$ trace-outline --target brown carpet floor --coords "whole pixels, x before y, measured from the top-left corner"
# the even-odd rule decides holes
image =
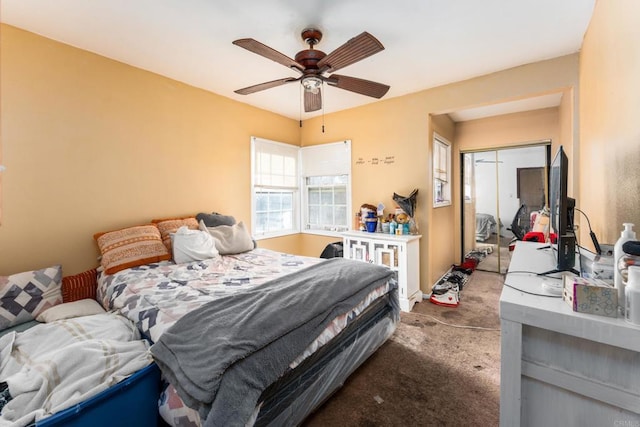
[[[450,426],[471,425],[496,426],[499,422],[500,342],[498,304],[504,276],[475,270],[461,293],[461,301],[457,308],[448,308],[435,305],[426,300],[415,305],[411,313],[401,313],[401,320],[393,336],[351,376],[338,392],[304,422],[306,427],[343,426]],[[469,326],[487,329],[463,328],[445,325],[441,321],[450,325]]]

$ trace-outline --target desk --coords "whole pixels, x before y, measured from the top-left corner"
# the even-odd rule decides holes
[[[500,300],[501,345],[500,425],[504,427],[525,426],[640,426],[640,328],[629,324],[621,318],[611,318],[574,312],[560,297],[553,297],[541,287],[543,280],[558,280],[521,272],[544,272],[555,268],[555,258],[551,249],[540,249],[544,244],[529,242],[517,242]]]

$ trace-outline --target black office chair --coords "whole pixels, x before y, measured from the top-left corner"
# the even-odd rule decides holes
[[[530,217],[528,209],[526,204],[522,204],[519,208],[514,217],[512,221],[511,225],[508,229],[514,234],[515,238],[514,240],[523,240],[525,235],[530,229]]]

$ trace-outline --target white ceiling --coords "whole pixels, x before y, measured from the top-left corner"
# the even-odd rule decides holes
[[[317,0],[313,1],[277,0],[0,0],[0,20],[5,23],[264,109],[295,119],[305,119],[323,112],[301,113],[299,85],[294,83],[249,95],[236,95],[234,90],[255,84],[287,77],[298,77],[297,73],[281,65],[233,45],[232,41],[241,38],[253,38],[290,57],[307,47],[300,37],[301,30],[314,25],[325,34],[317,48],[329,53],[351,38],[367,30],[385,46],[384,51],[340,70],[340,74],[381,82],[392,87],[383,99],[394,97],[524,64],[578,52],[596,0]],[[368,97],[325,85],[323,96],[325,114],[377,101]]]

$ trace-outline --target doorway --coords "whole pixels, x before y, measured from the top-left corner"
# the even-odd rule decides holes
[[[512,231],[512,224],[517,218],[527,232],[532,225],[529,220],[532,213],[540,211],[546,204],[546,174],[550,149],[550,141],[545,141],[535,145],[482,151],[461,152],[463,190],[462,188],[462,252],[465,257],[470,256],[478,260],[477,269],[505,274],[509,265],[511,254],[508,247],[517,237]]]

